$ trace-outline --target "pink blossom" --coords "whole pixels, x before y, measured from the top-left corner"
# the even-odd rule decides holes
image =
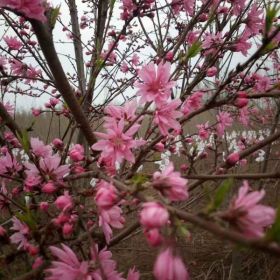
[[[34,269],[38,268],[44,263],[43,258],[39,256],[40,257],[36,257],[33,264],[32,265],[32,269]]]
[[[204,55],[207,55],[218,52],[217,51],[217,47],[221,45],[223,42],[223,37],[221,32],[216,33],[218,34],[214,34],[206,33],[204,37],[204,42],[203,40],[202,46],[204,50]]]
[[[56,190],[56,188],[53,182],[49,181],[51,182],[49,182],[45,184],[44,185],[42,188],[42,192],[50,194],[54,193]]]
[[[148,229],[145,228],[144,230],[144,234],[150,246],[156,247],[162,244],[163,240],[163,238],[158,228],[154,228]]]
[[[203,94],[204,93],[200,91],[196,91],[186,99],[186,100],[182,106],[182,112],[186,115],[188,115],[192,110],[196,110],[200,108],[201,106]]]
[[[160,191],[163,195],[168,197],[171,201],[182,201],[187,199],[189,195],[188,196],[187,187],[187,179],[185,179],[181,177],[179,172],[174,172],[174,166],[172,162],[170,162],[168,166],[161,172],[163,173],[157,172],[156,171],[153,175],[153,186]]]
[[[176,131],[180,131],[181,127],[180,123],[175,119],[177,119],[183,115],[181,112],[176,110],[176,108],[180,105],[181,101],[179,100],[174,100],[167,103],[162,103],[158,105],[155,111],[155,115],[153,121],[154,123],[158,125],[160,130],[161,134],[165,136],[168,135],[168,131],[169,129],[173,129]]]
[[[3,56],[0,55],[0,69],[2,70],[6,70],[7,59]]]
[[[83,146],[79,144],[75,144],[73,148],[69,150],[69,155],[72,160],[76,162],[77,161],[82,161],[84,158],[84,148]]]
[[[124,119],[125,121],[130,122],[136,119],[136,112],[138,105],[136,99],[130,100],[132,101],[127,102],[121,106],[110,105],[106,106],[105,111],[105,113],[109,116],[104,118],[106,121],[105,125],[104,125],[106,128],[110,127],[112,119],[112,118],[118,120]]]
[[[132,57],[131,62],[133,65],[137,66],[140,62],[140,57],[136,54],[135,53]]]
[[[18,244],[18,249],[27,249],[29,245],[28,238],[30,231],[27,225],[15,217],[12,218],[13,226],[10,228],[15,231],[17,231],[11,235],[10,238],[11,243],[16,244]]]
[[[52,143],[56,149],[61,150],[63,149],[64,145],[63,141],[61,139],[57,138],[53,139]]]
[[[5,236],[7,232],[6,231],[4,227],[2,226],[0,226],[0,237],[1,237]]]
[[[133,10],[136,8],[132,0],[122,0],[122,4],[121,9],[124,11],[121,14],[121,19],[124,20],[128,20],[133,14]]]
[[[199,32],[197,31],[192,31],[188,32],[188,33],[186,37],[186,42],[190,45],[194,44],[196,42],[199,35]]]
[[[106,249],[106,247],[100,251],[98,251],[98,247],[96,245],[95,247],[91,249],[91,255],[92,261],[93,261],[99,265],[96,265],[97,269],[92,273],[92,279],[95,280],[100,280],[104,279],[113,280],[125,280],[122,276],[122,274],[117,272],[116,267],[117,269],[117,264],[112,258],[112,253]],[[136,272],[133,272],[131,276],[136,277]],[[137,280],[137,278],[132,278],[132,280],[135,279]]]
[[[41,114],[41,109],[38,109],[32,108],[32,112],[33,116],[37,117],[38,116]]]
[[[174,58],[174,54],[173,51],[170,51],[166,53],[165,57],[166,61],[172,62]]]
[[[49,207],[49,203],[47,202],[43,202],[45,201],[39,203],[41,204],[39,205],[40,209],[41,210],[45,212],[47,212]]]
[[[75,279],[85,280],[94,279],[90,276],[89,269],[89,263],[85,261],[80,262],[75,253],[66,245],[62,244],[62,249],[52,246],[50,248],[51,254],[59,260],[52,262],[52,267],[48,269],[44,272],[51,274],[44,279],[49,280],[77,280]]]
[[[27,79],[25,83],[28,84],[30,84],[31,80],[34,84],[36,82],[36,78],[40,77],[42,74],[42,73],[41,69],[37,69],[33,67],[30,64],[29,67],[28,67],[26,75],[28,79]]]
[[[116,204],[117,197],[116,188],[111,184],[103,180],[102,180],[96,185],[97,191],[95,197],[95,199],[97,206],[101,208],[106,209],[110,208]]]
[[[22,167],[16,160],[8,151],[5,155],[0,157],[0,174],[13,174],[21,170],[22,168]]]
[[[155,145],[155,149],[160,152],[163,152],[165,149],[165,145],[161,142],[160,142]]]
[[[178,15],[180,11],[181,11],[183,6],[182,5],[182,1],[180,0],[172,0],[171,5],[173,11],[175,15]]]
[[[243,107],[243,108],[239,110],[239,120],[244,126],[248,126],[249,122],[249,120],[250,112],[249,112],[247,107]]]
[[[127,73],[129,70],[129,65],[128,67],[127,63],[123,62],[120,68],[120,69],[123,73]]]
[[[32,151],[36,156],[40,157],[44,157],[51,156],[52,152],[51,146],[47,145],[46,145],[38,138],[31,138],[30,141]]]
[[[143,83],[138,82],[135,84],[138,89],[137,94],[141,96],[140,102],[144,103],[153,101],[158,104],[167,100],[170,96],[171,90],[175,83],[173,81],[169,81],[170,77],[170,70],[171,66],[168,62],[164,64],[160,63],[156,68],[155,64],[151,63],[142,67],[142,68],[139,72],[139,76]]]
[[[168,247],[163,251],[159,254],[154,265],[153,273],[156,279],[159,280],[188,280],[189,276],[186,268],[183,262],[179,256],[174,255],[173,250],[172,248]]]
[[[243,34],[236,42],[234,45],[233,51],[234,50],[236,52],[240,52],[245,56],[249,55],[248,54],[248,50],[251,48],[252,44],[249,42],[248,41],[248,37]]]
[[[125,221],[124,217],[122,215],[122,211],[120,207],[116,205],[108,209],[101,208],[99,214],[99,226],[102,227],[103,232],[105,236],[106,241],[108,244],[112,236],[112,231],[111,227],[119,229],[122,228]]]
[[[183,3],[184,4],[184,8],[187,14],[189,15],[193,15],[194,11],[195,4],[195,0],[184,0]]]
[[[229,113],[227,112],[219,112],[217,116],[218,125],[217,126],[217,132],[218,136],[223,136],[226,127],[230,127],[232,125],[233,121],[233,120]]]
[[[27,70],[28,69],[26,64],[23,63],[15,59],[12,59],[8,62],[10,62],[10,66],[13,74],[15,75],[22,76],[26,76]]]
[[[4,133],[4,137],[6,141],[12,145],[12,146],[16,148],[20,148],[22,147],[20,143],[13,133],[9,131],[5,131]]]
[[[132,152],[132,149],[136,148],[144,144],[146,142],[143,140],[134,140],[133,136],[139,129],[140,125],[135,124],[131,127],[124,133],[124,120],[122,119],[118,122],[113,120],[109,128],[107,128],[106,134],[98,132],[94,133],[99,137],[105,140],[100,140],[95,144],[91,148],[95,150],[101,151],[101,158],[110,158],[113,162],[117,162],[121,163],[125,159],[130,162],[134,162],[134,156]]]
[[[36,19],[40,21],[46,21],[46,18],[44,14],[45,12],[45,5],[43,0],[0,0],[0,7],[8,7],[12,9],[14,9],[21,13],[22,13],[27,17],[32,19]]]
[[[209,136],[209,132],[208,130],[209,126],[207,121],[205,124],[200,124],[195,127],[197,127],[199,131],[198,132],[199,137],[203,140],[207,140]]]
[[[19,50],[22,46],[22,42],[17,39],[16,37],[6,36],[4,37],[3,38],[7,45],[8,45],[9,49],[14,50]],[[1,3],[0,5],[1,7]]]
[[[238,152],[233,152],[235,153],[231,153],[227,158],[226,161],[228,164],[233,166],[234,165],[240,160],[240,156]]]
[[[252,75],[252,78],[255,82],[254,89],[259,92],[264,92],[269,89],[269,88],[271,84],[271,80],[268,76],[264,76],[260,75],[257,73],[256,73]]]
[[[167,224],[167,223],[169,219],[169,214],[167,210],[159,203],[155,202],[147,202],[142,205],[142,209],[140,213],[140,223],[146,228],[150,229],[155,228],[159,228]]]
[[[64,195],[59,196],[56,200],[55,203],[56,207],[61,210],[64,210],[72,207],[73,205],[72,197],[70,196],[68,191],[64,191]]]
[[[233,8],[233,14],[237,16],[241,14],[244,10],[245,8],[245,4],[246,0],[230,0],[228,1],[232,4]]]
[[[248,237],[263,237],[265,228],[269,227],[275,220],[275,210],[271,207],[260,204],[259,203],[265,194],[264,190],[259,191],[255,191],[249,192],[249,185],[247,181],[244,181],[242,187],[240,187],[238,194],[231,202],[228,211],[225,215],[225,219],[232,223],[238,230]]]
[[[39,162],[40,172],[35,165],[28,162],[24,164],[26,168],[25,172],[27,176],[27,179],[31,181],[30,182],[34,181],[35,182],[39,180],[39,181],[43,179],[41,176],[43,172],[43,174],[48,176],[48,178],[54,182],[58,181],[58,182],[62,181],[64,176],[68,173],[69,173],[69,166],[67,165],[60,165],[61,157],[57,154],[54,155],[45,157],[40,159]]]
[[[73,233],[74,227],[73,225],[69,223],[65,223],[63,226],[62,230],[63,234],[63,235],[68,236],[69,236]]]
[[[263,27],[263,18],[261,17],[263,13],[261,9],[258,9],[258,7],[256,3],[254,4],[253,4],[251,9],[248,14],[248,16],[246,20],[246,27],[244,31],[245,36],[249,37],[250,35],[254,35],[259,34]]]
[[[214,65],[213,67],[208,68],[206,74],[208,77],[212,77],[216,75],[217,73],[217,69]]]
[[[129,269],[128,276],[127,275],[127,280],[139,280],[140,278],[140,274],[135,268],[134,266],[132,269]]]

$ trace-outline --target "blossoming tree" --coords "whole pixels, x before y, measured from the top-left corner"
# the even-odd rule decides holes
[[[0,105],[1,130],[0,181],[0,211],[1,270],[2,279],[84,279],[124,279],[133,280],[140,279],[141,273],[136,266],[119,273],[116,260],[112,258],[111,248],[140,228],[150,248],[158,253],[151,274],[158,280],[186,280],[192,273],[175,246],[180,237],[187,243],[192,232],[190,225],[206,230],[222,240],[280,256],[280,212],[262,201],[269,186],[265,180],[279,181],[278,164],[270,164],[272,158],[280,159],[276,149],[280,134],[278,127],[280,111],[279,102],[279,61],[278,50],[280,41],[279,6],[278,1],[249,0],[82,0],[51,1],[37,0],[0,0],[1,32],[0,55],[0,84],[2,101]],[[31,109],[35,120],[42,114],[63,117],[68,124],[64,132],[47,143],[40,137],[32,136],[29,129],[14,120],[18,104],[29,98],[47,101],[44,105]],[[241,136],[250,129],[262,134],[262,138]],[[252,171],[256,159],[261,150],[265,154],[258,164],[259,172]],[[198,209],[193,205],[208,193],[211,198],[202,201]],[[234,146],[229,140],[231,131],[239,131],[233,138]],[[21,266],[22,276],[11,269],[16,266]],[[22,101],[13,104],[14,96]],[[201,116],[208,116],[204,123]]]

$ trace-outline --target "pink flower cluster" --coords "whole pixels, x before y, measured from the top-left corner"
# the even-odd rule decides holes
[[[125,130],[125,119],[121,118],[118,122],[119,112],[114,110],[110,110],[111,114],[117,118],[110,117],[106,119],[106,122],[104,126],[106,129],[106,133],[97,132],[95,133],[99,138],[103,138],[103,140],[100,140],[90,148],[94,150],[101,151],[101,155],[99,161],[104,163],[107,165],[115,165],[115,163],[121,163],[124,159],[130,162],[134,162],[134,155],[132,150],[146,143],[144,140],[135,140],[133,137],[138,130],[141,124],[134,123],[129,129]]]
[[[247,181],[244,181],[238,192],[238,195],[231,201],[230,206],[227,212],[225,213],[224,218],[229,221],[232,225],[246,236],[250,238],[255,238],[263,237],[267,227],[271,226],[275,219],[276,215],[275,210],[271,207],[260,204],[259,203],[263,198],[265,194],[265,190],[257,191],[253,191],[249,192],[249,185]]]
[[[61,157],[57,154],[52,154],[52,149],[50,145],[45,145],[42,141],[37,138],[31,138],[30,142],[31,146],[31,150],[34,155],[38,158],[39,162],[37,166],[35,164],[27,162],[25,164],[26,169],[25,172],[27,176],[25,182],[25,186],[30,189],[31,189],[46,180],[47,177],[49,183],[49,181],[56,183],[62,183],[63,178],[70,170],[68,165],[60,165]]]
[[[148,202],[143,204],[142,209],[140,213],[140,222],[141,224],[144,228],[144,232],[146,237],[148,241],[151,246],[156,246],[160,245],[163,239],[160,233],[160,229],[168,223],[169,218],[169,214],[167,210],[160,203],[152,202]]]
[[[169,134],[167,130],[171,129],[175,130],[175,132],[179,133],[181,129],[181,126],[177,119],[182,116],[182,113],[176,109],[180,106],[181,102],[177,100],[170,101],[172,88],[175,84],[175,82],[170,80],[170,74],[171,64],[168,62],[164,63],[162,62],[157,65],[150,63],[142,68],[139,72],[139,76],[142,81],[135,84],[138,89],[137,94],[141,96],[140,101],[142,103],[150,102],[154,102],[156,106],[153,122],[159,126],[160,131],[162,135],[166,136]]]
[[[43,0],[0,0],[0,7],[7,7],[15,10],[20,13],[21,13],[28,18],[35,19],[41,21],[46,21],[46,18],[44,14],[46,10],[46,2]]]
[[[114,280],[124,280],[121,273],[116,270],[117,263],[112,259],[112,253],[105,248],[99,251],[97,246],[91,247],[91,259],[84,261],[80,261],[74,252],[66,245],[62,244],[62,249],[54,246],[50,246],[50,250],[53,256],[59,260],[52,262],[52,266],[44,271],[49,275],[44,279],[49,280],[74,280],[78,279],[83,280],[97,280],[101,279]],[[133,269],[130,269],[127,280],[139,280],[139,273]]]
[[[96,185],[97,191],[95,197],[96,204],[97,204],[99,216],[99,225],[102,229],[106,239],[106,241],[108,244],[112,236],[112,231],[111,227],[121,229],[125,221],[124,217],[122,215],[122,211],[118,204],[117,190],[113,185],[103,180],[102,180]]]
[[[161,172],[156,171],[153,175],[153,179],[152,183],[153,187],[160,191],[161,193],[171,201],[183,201],[187,199],[188,197],[187,184],[188,180],[181,177],[180,173],[175,171],[174,170],[174,166],[172,162],[170,162],[168,166]]]
[[[188,280],[190,279],[186,268],[183,262],[180,257],[174,254],[173,249],[174,248],[168,247],[166,249],[161,252],[158,256],[154,265],[153,273],[156,279],[159,280]]]

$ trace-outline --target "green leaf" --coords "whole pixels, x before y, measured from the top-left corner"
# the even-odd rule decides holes
[[[179,219],[176,219],[175,222],[176,227],[176,231],[178,235],[179,236],[185,238],[190,238],[191,236],[191,234],[186,225],[182,223]]]
[[[199,54],[202,49],[202,43],[199,41],[197,41],[188,49],[187,58],[191,58],[194,57]]]
[[[274,223],[268,232],[267,231],[266,239],[273,241],[275,241],[280,242],[280,206],[279,204],[276,214],[275,222]]]
[[[28,210],[27,212],[23,214],[19,213],[16,213],[16,217],[21,221],[25,223],[33,230],[37,229],[36,228],[36,223],[37,225],[35,218],[35,216]]]
[[[22,136],[17,132],[16,131],[17,137],[19,140],[25,152],[28,153],[30,149],[30,143],[29,139],[28,130],[26,129],[22,131]]]
[[[135,174],[132,178],[131,180],[133,184],[137,185],[138,186],[143,184],[148,181],[148,177],[146,175],[139,173],[137,174]]]
[[[275,5],[273,6],[271,5],[266,8],[265,28],[265,36],[269,36],[268,35],[272,27],[274,21],[277,17],[278,14],[280,10],[280,5],[275,3]]]
[[[61,5],[57,6],[56,8],[52,8],[51,10],[50,17],[50,24],[51,28],[54,28],[58,17],[60,12]]]
[[[278,45],[279,44],[274,41],[272,41],[268,43],[262,51],[261,54],[263,55],[268,53],[277,48]]]
[[[210,204],[207,207],[207,212],[209,213],[214,211],[220,207],[224,200],[226,196],[233,184],[233,179],[231,178],[226,180],[221,184],[216,192],[214,197]]]

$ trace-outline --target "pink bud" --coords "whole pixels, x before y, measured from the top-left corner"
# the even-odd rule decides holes
[[[53,223],[57,226],[61,226],[65,223],[69,221],[70,219],[69,215],[61,214],[57,217],[58,218],[53,219]]]
[[[52,142],[52,143],[56,149],[61,150],[63,149],[64,144],[61,139],[57,138],[55,138]]]
[[[39,252],[39,248],[31,244],[30,244],[27,249],[28,249],[28,253],[32,256],[34,256],[38,254]]]
[[[55,192],[56,190],[56,188],[54,184],[52,183],[54,182],[49,182],[45,184],[42,188],[42,192],[49,194],[51,194]]]
[[[59,102],[60,101],[56,98],[51,98],[49,101],[50,105],[53,107],[55,107]]]
[[[37,117],[38,116],[41,114],[41,110],[39,109],[32,108],[32,112],[33,116]]]
[[[235,101],[234,105],[239,108],[243,108],[243,107],[247,106],[249,101],[248,98],[237,98]]]
[[[174,53],[171,51],[170,51],[166,54],[165,58],[167,61],[172,62],[174,57]]]
[[[39,206],[40,210],[45,211],[43,212],[47,212],[49,207],[49,206],[48,202],[41,202]]]
[[[186,137],[185,142],[190,144],[193,143],[193,139],[190,137],[188,138],[187,139]]]
[[[227,157],[226,162],[230,165],[234,165],[239,161],[240,157],[238,152],[233,152],[235,153],[232,153]]]
[[[160,142],[155,145],[155,149],[160,152],[163,152],[165,148],[164,144],[161,142]]]
[[[173,252],[173,249],[169,247],[163,251],[159,254],[154,265],[153,273],[155,277],[155,279],[167,279],[178,280],[176,279],[188,280],[189,278],[188,273],[184,264],[180,257],[176,256]]]
[[[73,203],[72,200],[71,196],[70,196],[68,191],[66,191],[65,190],[64,195],[59,196],[56,200],[55,203],[55,204],[57,208],[63,210],[65,208],[69,208],[67,207],[71,208]]]
[[[84,147],[82,145],[78,144],[76,144],[69,152],[69,154],[70,158],[74,161],[80,161],[84,159]]]
[[[145,227],[149,229],[162,227],[162,226],[166,225],[169,219],[169,214],[167,210],[160,204],[155,202],[148,202],[143,204],[142,210],[140,214],[140,223]]]
[[[163,240],[163,239],[158,229],[156,228],[152,229],[146,230],[145,229],[144,234],[149,244],[154,247],[161,245],[161,244]]]
[[[6,231],[1,225],[0,227],[0,237],[2,237],[6,235]]]
[[[95,197],[96,204],[100,207],[105,208],[109,208],[113,206],[115,204],[117,197],[114,186],[106,182],[102,181],[101,181],[98,186],[98,190]]]
[[[217,68],[213,66],[214,67],[212,67],[208,69],[206,74],[208,77],[212,77],[216,75],[217,73]]]
[[[43,263],[43,261],[42,257],[36,257],[36,258],[32,266],[32,270],[33,269],[39,268]]]
[[[188,166],[187,164],[182,164],[180,167],[181,171],[185,172],[186,171],[187,171],[189,167]]]
[[[84,173],[85,172],[85,168],[82,166],[78,164],[76,165],[74,165],[72,171],[74,172],[72,173],[79,174]]]
[[[68,223],[65,223],[63,226],[63,235],[68,236],[72,234],[73,232],[73,225]]]
[[[248,96],[246,92],[244,91],[240,91],[237,93],[237,97],[240,98],[248,98]]]

